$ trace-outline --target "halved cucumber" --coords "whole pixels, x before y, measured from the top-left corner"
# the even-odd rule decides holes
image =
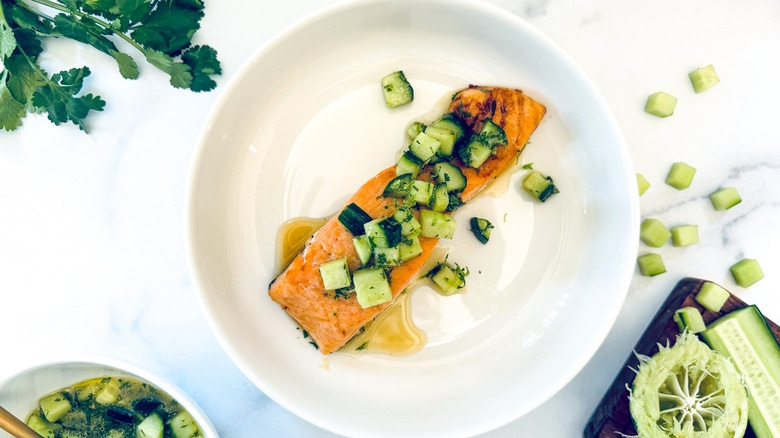
[[[749,417],[751,426],[757,438],[780,437],[780,346],[767,325],[763,316],[756,306],[749,306],[730,313],[718,319],[700,334],[710,347],[731,359],[742,375],[749,391]]]

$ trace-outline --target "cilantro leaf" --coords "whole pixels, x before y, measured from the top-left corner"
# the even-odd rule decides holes
[[[138,67],[134,59],[130,56],[124,53],[117,51],[112,51],[112,55],[116,61],[119,67],[120,73],[124,78],[129,79],[137,79],[139,75]]]
[[[22,123],[21,119],[25,116],[25,105],[15,100],[8,89],[5,84],[5,76],[0,81],[0,127],[7,131],[13,130],[20,126]]]
[[[159,51],[169,55],[175,55],[188,46],[194,34],[200,27],[199,21],[203,16],[203,4],[193,0],[159,0],[154,9],[147,17],[142,25],[134,28],[131,37],[145,48]]]
[[[194,46],[187,50],[181,57],[182,61],[190,67],[193,78],[191,86],[192,91],[196,92],[213,90],[216,86],[216,82],[209,76],[216,74],[221,74],[222,70],[219,62],[217,59],[217,52],[209,46],[204,45],[202,46]]]
[[[8,72],[9,76],[7,83],[8,90],[17,101],[25,105],[29,103],[34,92],[41,86],[46,84],[48,77],[45,72],[38,67],[30,64],[25,57],[20,54],[15,54],[5,60],[4,65]]]
[[[170,56],[162,52],[148,49],[144,51],[147,61],[164,72],[170,75],[170,84],[177,88],[189,88],[193,79],[189,66],[183,63],[177,62]]]
[[[40,16],[29,10],[19,6],[16,4],[11,4],[9,9],[11,20],[18,28],[29,29],[40,34],[49,35],[52,30],[52,26],[51,22],[46,20]]]
[[[6,58],[11,56],[17,46],[17,42],[12,29],[4,22],[0,22],[0,58]]]
[[[91,110],[101,111],[105,105],[103,100],[91,94],[79,97],[74,96],[80,91],[83,84],[83,79],[91,73],[87,67],[82,67],[60,72],[52,76],[50,80],[33,94],[32,104],[46,110],[49,120],[56,125],[70,121],[78,126],[82,130],[86,130],[83,120]]]
[[[112,51],[118,51],[113,42],[100,33],[103,31],[96,25],[87,21],[82,21],[70,15],[62,14],[58,14],[54,19],[55,31],[60,33],[61,35],[92,46],[110,56]]]

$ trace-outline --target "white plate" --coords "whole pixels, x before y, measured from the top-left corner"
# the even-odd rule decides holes
[[[603,341],[623,301],[635,263],[638,229],[637,184],[621,135],[602,98],[578,67],[555,45],[523,21],[507,12],[477,3],[458,1],[377,0],[342,4],[299,22],[256,53],[225,89],[205,128],[191,174],[188,223],[191,266],[203,306],[217,337],[234,361],[260,389],[298,416],[327,429],[350,436],[466,436],[490,430],[521,416],[552,396],[580,370]],[[411,357],[331,355],[326,361],[303,337],[292,320],[267,295],[267,286],[276,272],[275,235],[281,223],[298,216],[321,217],[333,214],[364,181],[394,162],[404,142],[404,128],[414,118],[427,117],[443,96],[471,84],[518,87],[547,106],[548,112],[521,159],[555,178],[562,192],[543,204],[535,203],[519,190],[520,171],[500,198],[480,197],[456,215],[461,225],[452,243],[451,259],[471,268],[468,293],[442,298],[426,288],[416,291],[412,301],[413,319],[428,335],[428,345]],[[390,110],[384,105],[379,78],[401,68],[416,90],[413,104]],[[468,234],[467,219],[472,216],[487,217],[497,225],[490,242],[483,246]]]

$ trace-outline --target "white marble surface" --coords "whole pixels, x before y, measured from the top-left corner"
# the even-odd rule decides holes
[[[12,133],[0,132],[0,329],[2,340],[0,379],[28,363],[79,353],[100,354],[133,362],[172,379],[202,405],[223,437],[277,436],[284,437],[327,437],[335,435],[302,421],[272,401],[250,383],[221,349],[197,305],[185,258],[184,199],[188,169],[202,122],[227,81],[257,48],[283,28],[331,2],[304,0],[280,2],[207,1],[207,13],[195,40],[217,47],[224,70],[217,90],[206,95],[171,89],[162,74],[143,65],[139,81],[122,81],[104,54],[67,42],[50,41],[43,63],[49,70],[86,64],[94,71],[86,86],[109,102],[104,112],[91,116],[89,136],[70,126],[55,127],[41,116],[28,116],[22,128]],[[780,320],[778,289],[780,227],[776,227],[780,201],[780,133],[778,129],[780,93],[780,3],[773,0],[708,0],[633,2],[622,0],[490,0],[494,4],[520,16],[554,40],[580,64],[602,92],[622,128],[637,172],[642,172],[653,185],[640,199],[642,217],[656,217],[668,224],[698,223],[702,242],[690,248],[661,247],[668,272],[652,279],[634,275],[623,309],[607,339],[581,373],[557,395],[527,415],[484,437],[577,437],[636,340],[668,293],[681,278],[691,276],[717,281],[748,302],[757,303],[770,318]],[[747,290],[737,287],[727,269],[742,257],[758,258],[767,277]],[[656,118],[641,111],[648,94],[662,89],[680,98],[675,115],[667,119]],[[698,169],[693,185],[682,193],[662,183],[674,161],[685,161]],[[713,212],[706,195],[724,184],[738,187],[744,202],[727,212]],[[722,82],[704,94],[694,95],[687,78],[688,71],[713,63]]]

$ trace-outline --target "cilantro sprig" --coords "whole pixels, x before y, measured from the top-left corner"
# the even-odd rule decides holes
[[[84,81],[91,73],[89,67],[74,68],[50,75],[37,63],[43,50],[42,39],[49,37],[67,38],[89,45],[113,58],[121,76],[127,79],[137,79],[140,73],[134,57],[121,51],[114,42],[118,39],[124,41],[149,63],[169,75],[172,86],[197,92],[213,90],[217,84],[211,77],[222,73],[216,50],[206,45],[190,45],[204,14],[204,3],[200,0],[0,0],[0,59],[2,66],[0,73],[0,126],[7,131],[18,129],[27,113],[47,113],[48,119],[56,125],[69,122],[86,131],[85,119],[91,111],[102,111],[106,103],[99,96],[81,93]]]

